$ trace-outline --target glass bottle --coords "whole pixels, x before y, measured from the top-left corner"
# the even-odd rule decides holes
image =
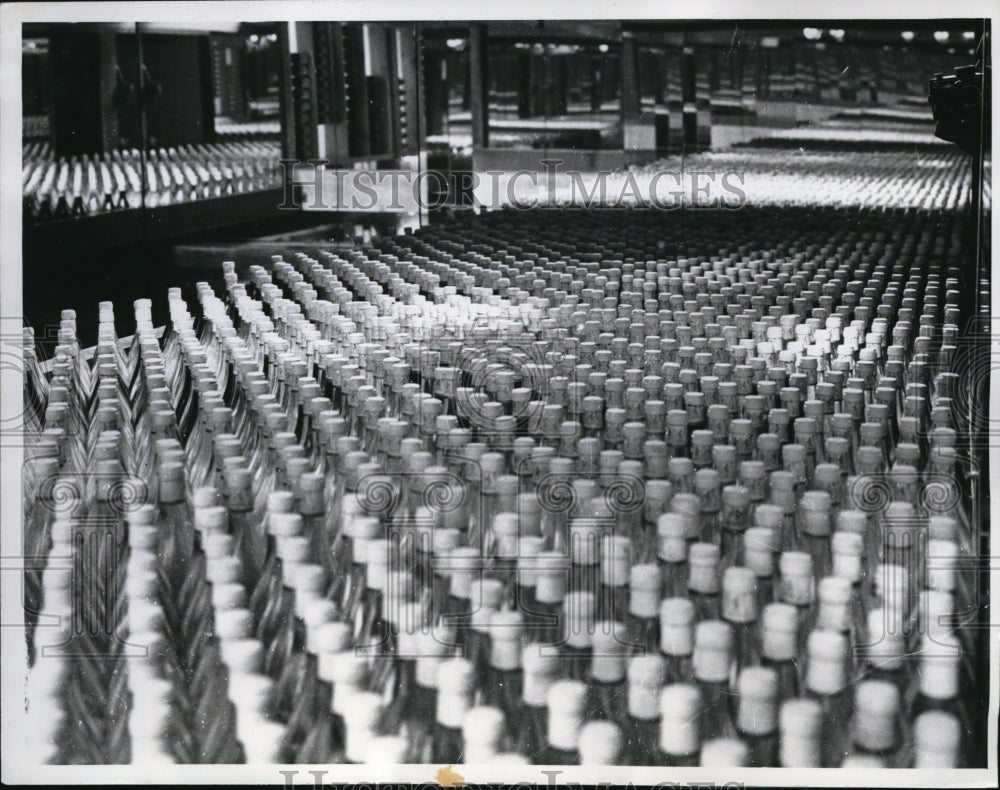
[[[839,767],[849,751],[849,729],[853,711],[851,690],[847,676],[848,644],[845,635],[837,633],[817,630],[809,634],[805,683],[806,695],[820,703],[823,713],[820,741],[821,749],[821,762],[823,767]]]
[[[739,566],[728,567],[723,574],[721,611],[722,619],[732,627],[734,636],[734,655],[737,671],[757,663],[756,622],[758,614],[757,603],[756,576],[749,568]]]
[[[694,675],[703,700],[699,714],[702,720],[701,731],[703,738],[732,737],[736,735],[732,719],[733,700],[730,691],[730,677],[733,667],[734,635],[729,624],[719,620],[703,620],[696,625],[693,658]]]
[[[711,543],[694,543],[690,545],[688,556],[688,568],[687,595],[694,604],[699,621],[719,619],[720,614],[720,581],[719,566],[721,554],[719,546]]]
[[[664,598],[683,595],[686,589],[688,571],[687,558],[689,547],[686,524],[683,517],[675,513],[665,513],[657,520],[658,546],[657,555],[661,576],[660,595]]]
[[[773,767],[777,766],[778,738],[778,675],[772,668],[752,666],[741,670],[738,681],[739,699],[736,718],[737,730],[748,749],[748,765],[755,767]]]
[[[522,649],[521,658],[523,670],[523,685],[521,710],[516,724],[518,735],[517,752],[533,763],[548,764],[547,745],[547,730],[548,722],[547,701],[550,688],[557,682],[561,671],[560,658],[555,647],[537,642],[530,642]]]
[[[625,720],[627,691],[626,668],[629,649],[627,632],[623,624],[613,621],[599,621],[594,624],[588,684],[587,716],[593,719],[606,719],[621,726]]]
[[[658,741],[660,725],[660,710],[659,703],[665,676],[665,664],[661,656],[654,653],[633,656],[627,667],[627,717],[624,727],[628,749],[628,764],[638,766],[651,766],[659,764]]]
[[[628,612],[625,621],[627,629],[626,640],[633,650],[642,653],[656,652],[659,648],[660,640],[659,617],[660,585],[660,572],[655,564],[640,564],[632,566],[630,574]]]

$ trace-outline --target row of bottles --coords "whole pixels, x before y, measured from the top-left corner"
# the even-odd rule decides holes
[[[974,630],[958,622],[976,599],[963,564],[978,540],[961,503],[953,374],[954,266],[944,260],[954,224],[906,220],[917,239],[896,268],[861,260],[868,284],[828,290],[831,304],[799,311],[821,288],[796,279],[797,262],[761,258],[746,277],[711,268],[721,289],[775,279],[785,292],[740,328],[735,320],[755,308],[720,290],[732,312],[685,299],[709,261],[644,262],[644,281],[680,292],[680,305],[635,308],[637,261],[580,260],[565,288],[523,282],[533,294],[518,303],[475,257],[524,235],[501,215],[364,245],[345,258],[333,253],[250,267],[244,280],[226,263],[221,291],[200,282],[193,312],[177,288],[168,293],[170,324],[158,340],[145,300],[135,303],[137,330],[128,346],[116,339],[110,305],[104,304],[97,353],[87,362],[66,312],[49,372],[27,355],[27,425],[35,438],[25,482],[25,534],[37,560],[25,581],[32,688],[40,712],[59,707],[70,722],[92,698],[87,737],[48,726],[41,758],[57,762],[275,762],[484,762],[750,766],[957,766],[976,761]],[[84,588],[83,632],[68,641],[90,660],[72,664],[37,660],[53,644],[42,618],[77,605],[72,585]],[[51,561],[83,531],[92,548],[62,583]],[[589,275],[616,304],[571,302]],[[647,235],[646,216],[613,225],[635,245]],[[827,282],[853,283],[854,271],[832,259]],[[533,275],[549,252],[503,264]],[[661,425],[652,408],[676,396]],[[563,230],[579,234],[581,218],[569,213]],[[732,342],[710,326],[747,332]],[[865,304],[897,300],[894,313]]]
[[[153,207],[274,188],[281,186],[280,153],[277,144],[263,141],[189,145],[141,152],[135,149],[117,150],[104,154],[57,159],[47,150],[33,144],[24,151],[23,192],[25,220],[39,221],[92,214],[114,210]]]

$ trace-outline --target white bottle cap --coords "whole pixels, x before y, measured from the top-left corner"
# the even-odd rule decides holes
[[[874,577],[876,595],[891,607],[902,609],[907,601],[908,591],[908,573],[905,567],[897,564],[883,563],[877,566]]]
[[[595,518],[575,518],[570,521],[569,528],[569,553],[572,564],[591,566],[599,563],[600,559],[603,534],[607,531],[607,525],[603,520]]]
[[[798,606],[805,606],[811,604],[814,599],[814,589],[813,560],[811,555],[805,552],[787,551],[780,555],[779,563],[782,585],[782,601]]]
[[[956,627],[950,623],[954,613],[954,597],[952,593],[935,590],[923,590],[920,595],[919,609],[922,632],[932,639],[936,641],[943,636],[952,634]]]
[[[928,541],[926,553],[927,561],[927,570],[926,585],[928,589],[952,592],[955,587],[956,565],[959,553],[957,544],[951,540],[944,540],[932,539]]]
[[[247,603],[247,597],[245,587],[239,583],[226,583],[222,584],[213,584],[211,593],[212,599],[212,606],[215,611],[241,608],[245,607]]]
[[[493,610],[499,609],[504,593],[504,585],[500,580],[492,578],[480,578],[473,579],[469,592],[469,596],[473,613],[480,609]]]
[[[217,506],[211,507],[196,507],[194,510],[194,518],[193,522],[196,530],[204,534],[208,534],[214,532],[225,531],[228,527],[228,512],[225,508]]]
[[[238,715],[245,715],[263,714],[269,706],[273,691],[274,683],[268,676],[255,672],[235,671],[230,668],[229,679],[229,696],[235,707]]]
[[[737,719],[737,726],[740,731],[752,735],[766,735],[775,731],[778,724],[777,700],[778,680],[776,672],[770,668],[759,666],[743,668],[738,680],[739,700]]]
[[[416,659],[415,677],[417,684],[425,688],[437,688],[439,668],[448,649],[448,638],[438,629],[427,631],[421,631],[414,635],[414,640]]]
[[[602,544],[601,563],[601,579],[603,584],[609,587],[621,587],[629,584],[631,561],[631,542],[629,538],[619,535],[606,536]]]
[[[404,736],[374,736],[369,739],[366,749],[364,763],[372,765],[398,765],[406,762],[408,751],[408,741]]]
[[[773,576],[775,555],[780,548],[776,546],[775,531],[769,527],[756,526],[748,528],[744,533],[742,538],[743,548],[743,560],[745,565],[753,571],[758,578],[769,578]]]
[[[717,738],[704,743],[701,750],[700,763],[702,767],[716,768],[741,767],[748,766],[749,752],[747,745],[741,740],[730,738]]]
[[[733,630],[727,622],[715,620],[706,620],[698,623],[695,629],[695,639],[693,659],[694,671],[696,679],[707,682],[723,682],[728,680],[733,656]]]
[[[831,631],[845,632],[850,628],[851,620],[851,603],[852,587],[850,581],[841,576],[829,576],[820,580],[818,587],[819,606],[816,627]]]
[[[621,760],[624,740],[620,728],[612,722],[604,720],[589,721],[580,730],[578,745],[581,765],[619,765]]]
[[[254,626],[254,618],[251,612],[245,608],[216,611],[215,616],[215,632],[219,639],[225,640],[234,639],[245,639],[253,636]]]
[[[639,655],[632,658],[628,665],[627,673],[628,681],[628,714],[634,718],[649,721],[659,718],[659,699],[665,676],[665,663],[660,655],[652,654],[648,655]]]
[[[301,534],[303,530],[303,518],[300,514],[292,512],[280,512],[269,510],[266,518],[268,530],[274,537],[278,538],[292,536]]]
[[[357,690],[350,697],[342,712],[345,722],[345,755],[350,762],[363,763],[368,757],[367,751],[370,742],[375,736],[375,730],[382,712],[382,698],[379,694]]]
[[[234,638],[220,641],[220,656],[230,672],[249,673],[257,673],[262,665],[263,655],[263,648],[258,640],[250,638]]]
[[[213,584],[242,583],[242,561],[236,556],[222,556],[220,557],[206,557],[206,578]]]
[[[877,755],[869,754],[852,754],[845,757],[840,766],[841,768],[854,769],[881,769],[886,767],[884,759]]]
[[[202,544],[206,558],[214,559],[219,558],[233,556],[234,552],[234,539],[231,535],[220,532],[203,534],[202,539]]]
[[[421,653],[422,645],[419,634],[428,630],[425,624],[425,606],[419,602],[404,602],[397,605],[397,622],[398,630],[396,655],[400,658],[415,660]]]
[[[925,634],[922,640],[920,656],[920,688],[923,695],[933,699],[947,700],[959,697],[960,687],[960,665],[962,657],[962,647],[957,638],[952,634],[936,636],[932,639]]]
[[[855,717],[854,740],[857,745],[871,752],[885,751],[894,748],[898,738],[896,720],[899,710],[900,698],[899,689],[889,681],[861,681],[855,688]]]
[[[303,605],[301,615],[305,628],[305,650],[314,655],[319,653],[315,634],[320,627],[334,620],[337,613],[337,608],[331,601],[322,599],[312,599]]]
[[[720,591],[719,566],[721,553],[718,545],[706,543],[693,543],[690,547],[688,557],[689,568],[688,589],[693,592],[704,594],[715,594]]]
[[[475,706],[467,710],[462,719],[461,724],[464,742],[463,763],[488,763],[501,750],[506,728],[505,716],[501,709],[491,706]]]
[[[780,764],[785,767],[820,767],[820,734],[822,719],[822,707],[818,701],[807,698],[788,699],[781,707],[779,718],[781,731],[779,758]]]
[[[548,604],[558,604],[563,603],[568,585],[568,558],[562,553],[547,551],[538,554],[536,560],[538,569],[535,575],[536,581],[536,597],[539,603]]]
[[[296,598],[300,593],[316,595],[322,595],[326,585],[326,575],[324,567],[317,564],[305,563],[296,566],[290,570],[292,574],[292,586],[296,592]]]
[[[660,570],[656,564],[638,564],[631,567],[629,582],[630,589],[629,608],[630,614],[640,619],[652,619],[657,617],[660,600]]]
[[[353,695],[362,690],[368,675],[368,669],[365,658],[357,655],[353,649],[347,649],[343,651],[321,658],[317,667],[322,667],[321,676],[329,679],[333,686],[331,706],[334,712],[343,715],[346,708],[350,706]]]
[[[518,545],[517,572],[517,584],[526,587],[535,587],[538,578],[537,565],[537,557],[543,551],[544,543],[544,537],[531,535],[533,536],[521,536]]]
[[[917,716],[914,725],[915,751],[914,768],[958,768],[959,751],[961,743],[961,729],[959,721],[953,714],[942,711],[927,711]]]
[[[490,659],[490,664],[493,668],[503,671],[520,669],[522,660],[521,638],[524,630],[524,619],[520,612],[507,610],[492,613],[489,625],[489,633],[491,642]]]
[[[159,575],[154,571],[147,570],[137,573],[130,573],[126,578],[126,593],[130,600],[143,599],[153,603],[157,603],[159,591]]]
[[[783,508],[777,505],[766,503],[762,503],[757,505],[754,511],[753,519],[756,526],[769,528],[778,532],[782,529],[784,521],[784,513]]]
[[[482,560],[479,550],[474,547],[460,547],[450,550],[445,564],[449,567],[450,583],[450,595],[457,598],[466,599],[471,598],[471,586],[482,577]]]
[[[607,683],[617,683],[625,678],[627,657],[630,652],[626,630],[623,624],[612,621],[600,621],[595,623],[592,641],[591,677],[600,682]]]
[[[869,611],[866,618],[868,630],[867,644],[859,647],[867,663],[882,670],[893,670],[902,666],[906,652],[905,636],[899,612],[882,604]]]
[[[151,631],[160,632],[164,626],[165,620],[162,608],[158,603],[148,602],[143,599],[134,599],[129,601],[128,610],[129,634]],[[46,594],[45,599],[48,605],[50,595]]]
[[[667,513],[660,516],[657,521],[658,543],[658,556],[660,560],[670,563],[677,563],[684,562],[687,557],[687,523],[681,515],[674,513]]]
[[[312,559],[310,542],[306,537],[299,535],[295,536],[280,537],[276,539],[276,548],[278,556],[282,559],[284,566],[283,570],[287,571],[290,565],[305,563]]]
[[[847,682],[847,639],[843,634],[829,631],[813,630],[808,637],[807,646],[807,660],[806,687],[819,694],[836,694],[844,688]]]
[[[494,755],[490,760],[491,764],[527,766],[531,764],[530,760],[519,754],[511,752],[509,753],[503,753]]]
[[[831,536],[832,570],[835,575],[843,577],[853,584],[861,581],[862,571],[862,562],[861,557],[863,549],[864,537],[861,533],[842,531],[838,531]]]
[[[495,553],[498,558],[512,559],[518,556],[519,538],[519,519],[516,513],[497,513],[493,520],[493,531],[495,538]]]
[[[539,643],[528,643],[523,649],[521,657],[523,672],[523,685],[522,698],[526,705],[537,707],[541,707],[547,704],[547,696],[550,688],[559,676],[561,672],[560,659],[553,651],[552,646]]]
[[[701,696],[697,687],[689,684],[672,684],[664,687],[660,695],[660,749],[668,755],[684,756],[698,754],[700,745],[700,737],[698,722],[701,705]]]
[[[351,628],[345,623],[337,621],[327,621],[314,628],[310,635],[313,651],[317,656],[317,668],[320,678],[329,682],[333,682],[332,674],[329,670],[329,663],[327,657],[339,654],[350,649],[352,640]]]
[[[693,653],[694,639],[693,627],[695,619],[695,611],[694,604],[687,598],[666,598],[660,602],[659,614],[660,622],[660,649],[667,656],[689,656]]]
[[[751,623],[756,621],[758,615],[757,596],[757,576],[750,568],[733,566],[726,569],[723,574],[722,587],[722,615],[725,620],[732,623]]]
[[[436,719],[440,724],[450,727],[457,728],[461,726],[462,719],[472,703],[475,683],[475,667],[471,662],[463,658],[451,658],[441,662],[438,668],[437,681],[438,695],[437,700]]]
[[[594,594],[587,591],[572,591],[565,594],[564,602],[565,624],[565,637],[567,644],[573,647],[582,648],[591,646],[594,627]]]
[[[549,687],[546,698],[548,710],[547,725],[548,742],[553,748],[572,751],[577,749],[587,698],[587,686],[582,682],[570,680],[561,680],[554,683]]]

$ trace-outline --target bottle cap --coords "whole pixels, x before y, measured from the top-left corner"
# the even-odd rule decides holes
[[[357,655],[354,649],[346,650],[323,657],[317,662],[318,672],[321,677],[328,678],[333,686],[332,709],[335,713],[343,715],[345,710],[351,703],[353,695],[362,689],[368,675],[368,671],[365,658]]]
[[[724,621],[712,620],[705,620],[698,623],[695,629],[695,636],[693,658],[694,672],[697,679],[706,682],[723,682],[728,679],[733,655],[733,646],[734,638],[731,626]]]
[[[222,610],[242,608],[246,606],[247,601],[246,588],[240,583],[222,583],[212,585],[212,589],[211,598],[213,609],[218,610]]]
[[[689,568],[688,589],[692,592],[711,595],[719,592],[720,586],[718,573],[721,553],[718,545],[707,543],[692,543],[689,549],[688,560]]]
[[[583,648],[591,646],[594,627],[595,597],[593,593],[588,591],[571,591],[566,593],[563,600],[563,607],[565,615],[565,635],[566,643],[572,647]]]
[[[520,669],[522,660],[521,649],[521,639],[524,629],[524,619],[520,612],[506,610],[491,613],[489,624],[489,632],[491,644],[490,659],[490,664],[493,668],[503,671]]]
[[[548,604],[561,604],[564,600],[568,584],[568,558],[559,552],[545,551],[538,554],[536,560],[537,565],[536,582],[536,597],[539,603]]]
[[[538,643],[528,643],[523,649],[521,659],[523,670],[523,700],[528,706],[540,707],[545,706],[549,689],[559,676],[561,672],[560,659],[553,651],[551,646]]]
[[[811,604],[814,598],[813,560],[811,555],[805,552],[787,551],[780,555],[779,564],[782,586],[782,601],[798,606],[805,606]]]
[[[749,755],[749,748],[742,740],[730,738],[718,738],[706,742],[702,745],[700,763],[702,767],[716,768],[739,767],[744,767],[748,765]]]
[[[659,610],[660,624],[660,649],[667,656],[689,656],[693,653],[694,638],[693,627],[695,619],[695,609],[693,603],[689,598],[666,598],[661,601]]]
[[[666,513],[658,517],[657,524],[657,530],[659,539],[658,546],[658,558],[666,562],[677,563],[686,561],[687,549],[688,526],[685,519],[677,513]]]
[[[300,514],[292,512],[278,512],[269,510],[267,516],[268,531],[277,538],[299,535],[303,532],[303,519]]]
[[[578,747],[581,765],[616,765],[620,763],[624,741],[620,728],[612,722],[604,720],[599,720],[586,723],[580,731]]]
[[[549,688],[546,697],[548,712],[548,742],[553,748],[573,751],[577,749],[587,698],[587,688],[584,683],[572,680],[555,681]]]
[[[744,533],[742,538],[743,552],[743,560],[747,568],[751,570],[757,578],[771,578],[774,572],[775,556],[780,549],[774,529],[767,527],[750,527]]]
[[[345,722],[345,755],[350,762],[361,763],[366,759],[370,742],[375,737],[375,729],[382,711],[382,696],[375,693],[355,690],[351,695],[342,712]]]
[[[232,609],[215,612],[215,633],[221,640],[245,639],[250,638],[254,631],[254,619],[252,613],[247,609]]]
[[[757,585],[756,576],[753,571],[746,567],[732,566],[724,571],[722,586],[722,615],[724,620],[733,623],[751,623],[757,619]]]
[[[701,696],[697,687],[689,684],[672,684],[664,687],[660,695],[660,748],[665,754],[677,756],[688,756],[697,754],[700,748],[699,715],[701,708]]]
[[[777,673],[772,669],[760,666],[743,668],[738,680],[739,700],[737,719],[737,730],[750,735],[766,735],[775,731],[777,727],[777,704],[778,682]]]
[[[864,535],[868,529],[868,514],[863,511],[857,510],[841,510],[837,517],[837,532],[849,532]]]
[[[844,688],[847,682],[847,638],[843,634],[829,631],[813,630],[809,635],[807,642],[807,667],[805,685],[817,694],[836,694]]]
[[[618,683],[625,677],[627,659],[630,652],[626,630],[623,624],[612,621],[600,621],[595,624],[592,639],[591,677],[600,682],[607,683]]]
[[[436,717],[438,722],[446,726],[458,728],[467,709],[471,706],[475,683],[475,668],[471,662],[462,658],[450,658],[440,662],[437,674],[438,695]]]
[[[896,717],[899,711],[900,697],[899,689],[892,683],[885,681],[870,680],[858,683],[855,690],[855,712],[854,741],[857,745],[870,752],[886,751],[896,747],[897,735]]]
[[[493,706],[481,705],[467,709],[461,722],[464,744],[463,763],[490,762],[493,756],[501,750],[506,730],[505,716],[501,709]]]
[[[237,638],[232,640],[223,639],[220,643],[220,654],[231,675],[241,675],[249,673],[257,673],[262,664],[263,658],[263,647],[258,640],[250,638]],[[231,696],[234,702],[238,701],[235,696]]]
[[[862,556],[864,536],[860,533],[844,531],[838,531],[831,536],[832,570],[835,575],[841,577],[851,584],[860,582],[862,575]]]
[[[779,531],[782,529],[784,521],[784,509],[776,505],[767,503],[757,505],[754,511],[754,521],[757,526],[766,527]]]
[[[631,567],[629,578],[630,597],[629,602],[629,614],[641,619],[653,619],[657,617],[660,598],[660,570],[656,564],[638,564]]]
[[[793,661],[797,655],[797,640],[798,612],[795,607],[789,604],[775,602],[768,604],[764,607],[762,614],[762,655],[773,661]]]
[[[822,707],[818,701],[808,698],[789,699],[781,706],[779,718],[780,722],[780,744],[779,761],[783,767],[820,767],[820,749],[819,744],[822,721]]]
[[[619,535],[611,535],[605,537],[601,544],[601,579],[603,584],[609,587],[621,587],[629,584],[632,547],[630,538]]]
[[[397,765],[405,763],[408,755],[409,745],[407,738],[400,736],[387,735],[389,736],[374,736],[369,739],[365,748],[365,763],[371,765]]]
[[[953,714],[943,711],[932,710],[919,714],[914,723],[915,755],[914,768],[958,768],[959,754],[961,743],[961,726],[958,719]]]
[[[653,654],[639,655],[632,658],[627,667],[628,691],[627,703],[629,716],[640,720],[649,721],[659,718],[659,697],[665,678],[665,664],[661,656]]]
[[[883,603],[881,606],[877,605],[869,611],[866,617],[870,643],[860,649],[866,662],[873,667],[889,671],[897,669],[903,665],[907,651],[903,625],[899,611]]]
[[[956,567],[958,560],[959,551],[957,543],[949,539],[929,539],[927,546],[926,554],[927,560],[927,572],[926,585],[928,589],[950,592],[954,590],[956,582]]]

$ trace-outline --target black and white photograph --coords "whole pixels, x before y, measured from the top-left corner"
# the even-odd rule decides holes
[[[4,783],[203,783],[425,788],[651,786],[997,787],[999,646],[996,587],[1000,541],[991,532],[991,471],[1000,471],[1000,403],[990,388],[1000,364],[1000,302],[992,287],[992,15],[989,3],[756,5],[361,3],[4,3],[0,8],[0,286],[3,777]]]

